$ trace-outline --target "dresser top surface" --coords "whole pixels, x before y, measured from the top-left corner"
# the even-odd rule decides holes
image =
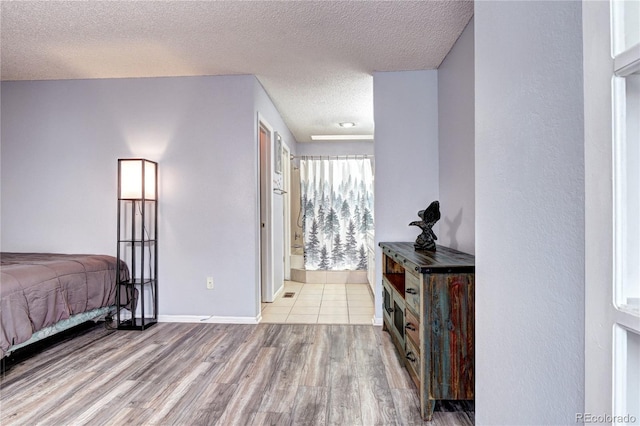
[[[413,242],[380,242],[379,245],[383,250],[388,249],[416,265],[422,269],[447,268],[473,268],[475,264],[474,256],[446,247],[438,245],[435,252],[429,251],[415,251]]]

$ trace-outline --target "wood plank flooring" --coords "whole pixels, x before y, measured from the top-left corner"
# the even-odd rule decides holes
[[[102,324],[92,327],[15,363],[8,363],[0,378],[0,425],[221,425],[338,425],[342,426],[405,425],[474,425],[473,403],[438,402],[432,423],[420,420],[417,394],[413,384],[400,362],[387,333],[376,327],[365,325],[314,325],[265,324],[255,325],[207,324],[177,324],[161,323],[143,332],[107,330]]]

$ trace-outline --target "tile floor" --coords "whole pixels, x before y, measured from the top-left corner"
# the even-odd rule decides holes
[[[372,319],[374,315],[374,307],[372,297],[367,284],[324,284],[302,283],[291,281],[285,281],[283,293],[272,303],[262,303],[262,323],[335,324],[372,324]],[[286,292],[295,292],[294,296],[290,298],[283,297]]]

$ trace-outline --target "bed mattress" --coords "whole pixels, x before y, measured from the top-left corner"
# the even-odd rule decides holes
[[[27,341],[36,332],[74,315],[115,304],[116,290],[116,274],[119,273],[122,280],[127,280],[129,276],[128,268],[122,261],[118,269],[115,257],[104,255],[55,254],[47,253],[12,253],[2,252],[0,256],[0,359],[11,346]]]

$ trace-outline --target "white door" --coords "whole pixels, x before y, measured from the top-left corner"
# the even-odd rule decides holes
[[[585,306],[585,413],[576,413],[578,423],[640,424],[640,130],[640,1],[583,1],[583,13],[585,132],[585,273],[586,277]]]

